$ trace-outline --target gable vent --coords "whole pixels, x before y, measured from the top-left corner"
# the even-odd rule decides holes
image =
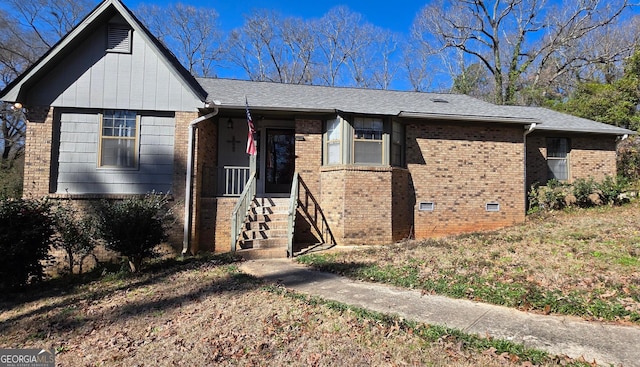
[[[130,53],[131,51],[131,29],[125,26],[119,25],[109,25],[107,35],[107,51],[113,52]]]

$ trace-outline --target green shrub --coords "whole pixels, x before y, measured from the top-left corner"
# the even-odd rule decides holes
[[[618,175],[626,178],[630,180],[640,180],[640,137],[636,136],[630,136],[629,138],[625,139],[618,144],[617,155],[617,163]]]
[[[556,210],[564,208],[567,205],[565,200],[567,193],[567,186],[557,180],[553,179],[549,180],[546,186],[540,186],[538,189],[538,204],[540,209],[551,210]]]
[[[167,208],[167,197],[154,194],[148,194],[143,197],[127,199],[120,201],[102,201],[96,209],[98,230],[101,238],[104,239],[106,247],[128,258],[132,272],[139,270],[143,260],[156,254],[154,248],[166,239],[167,227],[167,222],[170,212]]]
[[[547,186],[540,186],[536,183],[532,185],[528,193],[529,208],[528,211],[529,214],[537,212],[541,210],[555,210],[576,205],[582,207],[587,207],[604,204],[611,205],[619,205],[627,201],[632,194],[624,195],[632,186],[629,180],[623,176],[619,176],[615,179],[607,175],[602,181],[598,183],[593,178],[583,179],[585,178],[577,179],[571,184],[562,183],[554,179],[548,181]]]
[[[46,200],[16,199],[0,199],[0,249],[2,253],[0,260],[0,289],[7,289],[20,287],[32,282],[42,280],[44,275],[43,266],[43,261],[49,259],[49,251],[54,231],[53,225],[54,221],[51,212],[51,204]]]
[[[585,178],[579,178],[574,181],[572,185],[572,191],[576,199],[577,205],[581,207],[588,207],[596,204],[590,199],[590,195],[594,194],[597,190],[597,186],[593,178],[583,179]]]
[[[97,233],[94,219],[87,215],[82,215],[72,206],[70,200],[57,206],[54,211],[55,228],[57,233],[54,242],[54,247],[61,249],[65,251],[68,259],[69,272],[72,273],[77,261],[79,268],[79,273],[82,273],[82,265],[85,258],[92,255],[96,242],[95,238]]]
[[[597,186],[603,201],[603,203],[611,205],[617,205],[621,204],[625,200],[621,196],[629,187],[629,180],[623,176],[619,176],[615,179],[610,176],[606,176],[604,180],[600,183]]]

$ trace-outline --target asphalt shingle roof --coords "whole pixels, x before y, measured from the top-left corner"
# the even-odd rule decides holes
[[[523,124],[538,123],[536,129],[540,130],[585,132],[621,135],[635,132],[628,130],[586,119],[576,117],[539,107],[499,106],[466,95],[366,89],[288,84],[228,79],[198,78],[197,80],[208,94],[208,100],[218,100],[223,108],[239,109],[245,107],[245,96],[252,109],[291,111],[327,112],[338,111],[360,114],[399,116],[409,118],[465,120],[508,122]]]

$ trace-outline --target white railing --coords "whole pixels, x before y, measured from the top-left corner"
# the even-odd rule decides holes
[[[223,194],[225,196],[239,196],[244,190],[245,186],[249,179],[250,175],[250,167],[234,166],[223,166],[224,187]]]
[[[256,183],[255,174],[251,174],[232,212],[231,217],[231,251],[235,252],[238,239],[243,229],[243,226],[252,202],[255,197],[256,191]]]

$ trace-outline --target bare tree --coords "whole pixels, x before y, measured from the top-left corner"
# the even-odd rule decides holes
[[[91,8],[91,3],[87,0],[8,0],[0,6],[0,89],[15,79],[61,38],[69,32]],[[24,109],[2,102],[0,106],[0,151],[2,151],[2,168],[10,168],[23,153],[25,132],[25,120]]]
[[[181,63],[194,75],[207,77],[214,75],[214,65],[221,60],[223,54],[222,37],[217,25],[218,14],[214,9],[206,8],[199,8],[179,3],[161,7],[154,5],[141,5],[137,13],[150,31],[168,48],[173,51]]]
[[[286,18],[275,12],[263,10],[257,10],[245,17],[245,23],[241,28],[231,32],[228,42],[231,62],[240,67],[245,71],[251,80],[268,81],[297,84],[310,84],[314,78],[312,60],[314,52],[314,45],[308,25],[301,19],[292,17]]]
[[[512,104],[516,102],[519,89],[525,76],[531,85],[538,86],[542,83],[549,85],[569,71],[599,62],[603,55],[595,59],[589,55],[578,55],[571,52],[587,37],[601,30],[614,26],[629,6],[628,0],[566,0],[559,4],[548,4],[546,0],[435,0],[423,8],[414,25],[423,43],[432,45],[432,49],[456,48],[464,52],[470,59],[484,66],[495,82],[494,87],[495,102],[501,104]],[[619,50],[612,50],[605,58],[614,59]]]
[[[24,31],[34,33],[39,43],[38,47],[45,47],[42,53],[52,46],[56,42],[70,31],[88,12],[93,7],[93,2],[88,0],[6,0],[7,4],[12,11],[12,17],[18,21]]]
[[[345,85],[350,85],[354,84],[360,86],[366,85],[365,77],[363,73],[364,67],[358,63],[366,57],[375,57],[375,55],[365,55],[366,50],[372,43],[371,35],[374,31],[373,26],[363,22],[362,15],[350,11],[347,7],[340,6],[332,9],[313,24],[314,35],[318,50],[317,62],[320,66],[319,75],[322,84],[330,86]],[[351,77],[347,77],[349,70],[351,67]]]

